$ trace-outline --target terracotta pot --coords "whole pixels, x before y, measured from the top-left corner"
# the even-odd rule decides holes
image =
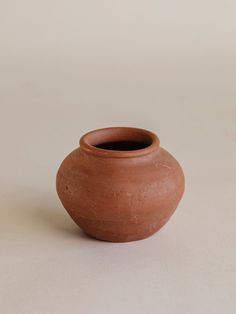
[[[84,135],[80,140],[80,146],[67,156],[59,168],[57,176],[57,192],[62,203],[74,221],[88,234],[95,238],[107,241],[122,242],[142,239],[151,235],[161,228],[169,219],[175,210],[184,192],[184,175],[179,163],[165,150],[159,146],[159,138],[151,132],[142,129],[121,127],[115,127],[92,131]]]

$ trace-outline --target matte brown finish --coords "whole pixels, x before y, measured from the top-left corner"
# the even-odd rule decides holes
[[[165,150],[159,146],[159,138],[154,134],[146,130],[134,128],[116,127],[96,130],[85,134],[80,140],[80,146],[67,156],[59,168],[57,176],[57,192],[62,203],[74,221],[88,234],[97,239],[115,242],[124,242],[142,239],[151,235],[161,228],[169,219],[175,210],[184,192],[184,175],[179,163]]]

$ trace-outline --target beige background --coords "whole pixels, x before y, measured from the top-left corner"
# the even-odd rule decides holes
[[[199,314],[234,314],[236,307],[236,202],[235,198],[236,150],[236,34],[236,1],[198,0],[174,0],[64,1],[1,0],[0,5],[0,139],[1,146],[0,187],[0,310],[2,314],[120,313]],[[66,214],[57,198],[54,185],[57,168],[65,155],[78,145],[79,137],[90,129],[118,125],[144,127],[159,134],[162,145],[175,155],[184,168],[186,176],[186,193],[177,211],[169,223],[155,236],[135,243],[117,244],[95,241],[84,236]]]

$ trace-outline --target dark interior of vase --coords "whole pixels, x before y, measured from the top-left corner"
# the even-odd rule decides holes
[[[129,141],[124,140],[126,141],[117,141],[101,143],[93,146],[102,149],[110,150],[123,151],[129,151],[143,149],[149,146],[150,144],[145,142],[133,141]]]
[[[89,145],[100,149],[114,151],[135,151],[144,149],[152,145],[153,141],[153,136],[146,131],[141,129],[131,128],[125,128],[120,127],[116,128],[111,128],[96,130],[92,132],[87,134],[85,140]]]

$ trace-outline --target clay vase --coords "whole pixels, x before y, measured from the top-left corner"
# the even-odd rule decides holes
[[[59,197],[64,207],[75,222],[83,229],[85,233],[97,239],[115,242],[124,242],[142,239],[151,235],[161,228],[169,219],[175,210],[184,192],[184,174],[178,162],[167,151],[160,147],[158,137],[153,133],[143,129],[124,127],[114,127],[91,131],[83,136],[80,140],[80,146],[68,155],[62,163],[58,171],[56,184]]]

